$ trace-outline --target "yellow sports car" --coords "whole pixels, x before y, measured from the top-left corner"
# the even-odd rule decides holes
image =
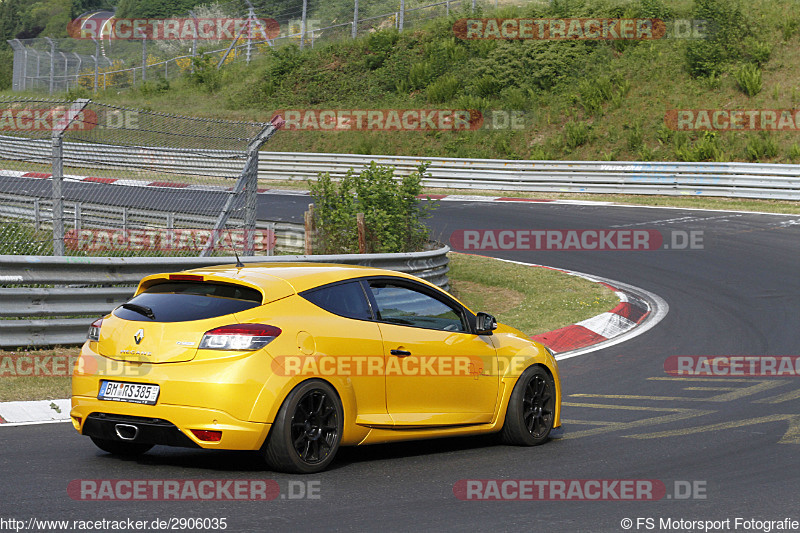
[[[545,442],[560,425],[561,389],[556,361],[548,349],[484,313],[475,313],[438,287],[411,275],[374,268],[316,263],[270,263],[206,268],[147,276],[140,283],[133,298],[92,324],[73,375],[71,419],[75,428],[106,452],[123,455],[143,454],[155,444],[233,450],[260,450],[271,469],[309,474],[327,468],[340,446],[498,432],[507,444],[532,446]]]

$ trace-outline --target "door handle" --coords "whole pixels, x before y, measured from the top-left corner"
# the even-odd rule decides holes
[[[393,349],[389,352],[393,355],[403,357],[410,356],[412,352],[404,350]]]

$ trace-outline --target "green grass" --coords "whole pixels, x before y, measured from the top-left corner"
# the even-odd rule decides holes
[[[249,66],[242,62],[226,65],[210,84],[197,76],[172,80],[165,90],[154,91],[151,86],[122,90],[110,89],[93,97],[102,102],[204,117],[267,121],[280,109],[443,109],[524,110],[524,125],[518,129],[465,131],[391,132],[359,131],[282,131],[264,147],[268,150],[452,157],[577,160],[700,160],[796,162],[796,131],[769,133],[772,140],[768,151],[755,150],[747,132],[725,132],[711,140],[701,132],[664,135],[664,112],[669,109],[794,109],[800,102],[799,18],[792,0],[702,0],[724,18],[720,41],[674,39],[635,42],[467,41],[453,37],[453,22],[466,14],[454,9],[450,19],[442,18],[399,34],[391,29],[304,50],[286,46],[262,52]],[[618,17],[657,16],[687,20],[696,16],[691,0],[605,0],[601,2],[564,1],[485,9],[481,16],[516,17]]]
[[[619,301],[614,292],[599,284],[549,269],[525,266],[484,257],[451,253],[449,277],[451,281],[451,292],[475,312],[483,311],[495,315],[498,320],[514,327],[529,335],[547,332],[591,317],[613,308]]]
[[[600,285],[552,270],[523,266],[482,257],[450,253],[450,269],[451,292],[475,312],[481,311],[493,314],[502,322],[513,326],[530,335],[546,332],[590,317],[611,309],[618,301],[613,292]],[[55,376],[12,376],[0,374],[0,401],[56,399],[70,397],[70,378]],[[50,349],[7,351],[0,350],[0,363],[14,357],[41,357],[54,356],[63,358],[78,357],[79,347],[58,347]]]

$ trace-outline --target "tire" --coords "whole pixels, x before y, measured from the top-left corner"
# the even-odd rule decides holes
[[[111,454],[120,456],[133,457],[141,455],[150,450],[155,445],[151,444],[135,443],[121,441],[109,440],[91,436],[90,438],[96,446],[102,450]]]
[[[555,403],[556,397],[554,380],[543,367],[536,365],[526,369],[517,382],[510,397],[504,424],[500,434],[502,442],[506,444],[520,446],[532,446],[539,445],[547,441],[555,419]]]
[[[343,425],[343,409],[336,391],[328,384],[320,380],[310,380],[302,383],[291,391],[283,403],[276,417],[264,448],[264,457],[267,464],[272,470],[289,473],[306,474],[322,471],[333,461],[341,440]]]

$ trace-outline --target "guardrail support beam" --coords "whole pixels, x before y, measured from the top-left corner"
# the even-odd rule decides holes
[[[253,255],[254,249],[253,235],[255,230],[258,170],[258,156],[260,147],[270,139],[285,123],[284,119],[280,116],[275,116],[261,131],[255,138],[251,139],[248,145],[245,165],[233,189],[230,193],[223,208],[218,217],[209,239],[199,257],[207,257],[211,255],[217,242],[220,233],[225,227],[237,196],[246,190],[247,194],[245,206],[245,225],[244,232],[246,236],[246,247],[243,255]]]
[[[89,103],[90,99],[78,99],[72,105],[63,119],[54,125],[52,137],[52,188],[51,195],[53,202],[53,256],[64,256],[64,221],[63,198],[63,135],[78,115]]]

